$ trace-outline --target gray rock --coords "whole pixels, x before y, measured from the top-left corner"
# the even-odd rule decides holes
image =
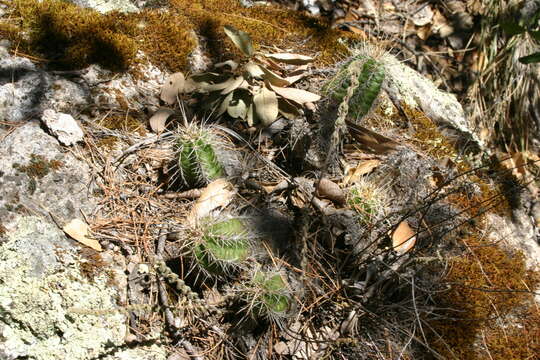
[[[55,135],[62,144],[68,146],[72,145],[82,140],[84,135],[82,130],[76,121],[71,115],[57,112],[51,109],[48,109],[43,112],[42,120],[52,134]]]
[[[123,349],[127,329],[125,312],[117,307],[115,300],[120,290],[110,286],[106,267],[102,273],[90,280],[81,273],[79,265],[84,260],[79,257],[75,249],[56,226],[36,217],[21,216],[17,218],[15,230],[8,234],[8,241],[0,245],[0,358],[10,360],[23,357],[42,360],[65,359],[88,359],[98,357],[106,359],[166,359],[166,350],[157,345],[141,346],[136,349]],[[105,356],[108,351],[113,355]]]
[[[45,133],[37,123],[31,122],[19,127],[10,133],[0,135],[3,139],[0,143],[0,218],[4,226],[9,229],[13,220],[21,213],[41,214],[48,217],[50,213],[62,221],[68,221],[73,218],[81,216],[80,211],[90,214],[96,206],[93,198],[89,165],[78,159],[71,153],[64,153],[55,138]]]
[[[138,8],[129,0],[68,0],[71,2],[79,6],[93,9],[97,11],[102,13],[106,13],[112,11],[118,11],[126,13],[131,12],[139,12]]]

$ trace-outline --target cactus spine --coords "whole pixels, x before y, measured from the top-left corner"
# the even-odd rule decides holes
[[[250,254],[249,233],[245,223],[240,219],[236,218],[232,218],[227,220],[204,226],[202,236],[198,243],[193,247],[194,256],[197,264],[207,273],[219,276],[226,275],[239,266]]]
[[[216,150],[218,143],[217,136],[213,133],[211,129],[199,128],[193,129],[194,125],[185,130],[179,137],[176,143],[177,163],[178,170],[176,172],[180,177],[183,185],[190,188],[198,186],[203,186],[216,179],[225,175],[225,172],[216,155]]]

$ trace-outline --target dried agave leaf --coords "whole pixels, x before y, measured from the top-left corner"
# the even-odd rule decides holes
[[[299,109],[295,106],[283,98],[279,98],[278,100],[278,104],[279,112],[283,117],[289,120],[294,120],[300,117],[301,114]]]
[[[237,89],[244,81],[244,77],[243,76],[239,76],[235,78],[234,78],[232,82],[230,82],[229,86],[225,88],[221,91],[221,94],[224,95],[229,93]]]
[[[275,53],[271,54],[264,54],[264,56],[278,62],[281,62],[294,65],[301,65],[309,63],[314,61],[314,58],[304,55],[289,53]]]
[[[264,79],[274,86],[279,86],[281,87],[290,85],[290,82],[288,81],[284,78],[276,74],[262,66],[260,66],[260,68],[264,73]]]
[[[272,91],[266,88],[267,87],[263,87],[258,93],[254,95],[253,100],[256,115],[260,119],[264,126],[268,126],[275,121],[278,115],[278,100],[276,94]]]
[[[98,241],[87,237],[89,229],[89,226],[83,221],[79,219],[75,218],[70,221],[69,223],[64,226],[62,230],[68,235],[75,240],[97,251],[102,251],[102,248]]]
[[[282,97],[300,104],[303,104],[309,102],[315,102],[322,98],[318,95],[304,90],[293,88],[288,88],[276,86],[271,86],[272,90]]]
[[[175,103],[177,99],[177,96],[179,93],[184,91],[185,79],[183,73],[178,72],[169,76],[161,89],[160,99],[169,105],[171,105]]]
[[[165,130],[165,124],[168,118],[173,114],[174,114],[174,111],[168,108],[160,108],[155,112],[149,120],[149,125],[153,132],[159,133]]]
[[[261,79],[263,78],[265,74],[259,65],[255,64],[255,63],[250,61],[244,67],[249,76],[253,78],[257,78]]]
[[[217,63],[213,66],[216,68],[221,68],[225,66],[229,66],[231,69],[231,71],[235,71],[238,67],[239,64],[236,62],[232,60],[228,60],[223,62]]]
[[[237,29],[229,25],[224,26],[224,31],[226,34],[241,51],[244,55],[248,56],[252,56],[254,52],[252,41],[249,35],[245,32]]]
[[[392,244],[393,248],[398,254],[402,255],[406,253],[411,250],[414,246],[416,241],[416,233],[412,230],[407,221],[402,221],[395,230],[392,235]]]

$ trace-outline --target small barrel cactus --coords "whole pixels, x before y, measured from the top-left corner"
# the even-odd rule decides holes
[[[210,182],[224,176],[225,172],[222,165],[219,161],[216,153],[222,140],[210,129],[192,125],[177,137],[175,144],[175,148],[177,156],[177,168],[174,174],[180,178],[182,184],[186,187],[191,188],[199,186],[205,186]]]
[[[247,283],[243,291],[244,299],[248,305],[247,307],[254,318],[259,319],[263,319],[275,322],[285,318],[291,307],[292,301],[290,291],[285,281],[279,272],[265,272],[258,270],[253,273],[251,281]]]
[[[211,224],[203,225],[203,234],[199,240],[194,245],[193,252],[196,263],[206,274],[219,276],[226,275],[239,266],[250,254],[249,232],[244,221],[238,218],[233,218]]]

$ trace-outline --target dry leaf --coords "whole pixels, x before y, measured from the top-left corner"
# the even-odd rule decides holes
[[[250,61],[244,67],[246,71],[251,77],[256,78],[261,78],[263,77],[265,73],[263,71],[260,66]]]
[[[301,65],[309,63],[313,61],[314,60],[312,57],[304,55],[288,53],[275,53],[273,54],[264,54],[264,56],[278,62],[281,62],[294,65]]]
[[[278,103],[279,113],[285,118],[289,120],[294,120],[298,118],[301,114],[298,108],[290,103],[286,100],[282,98],[280,98],[279,100],[278,98]]]
[[[195,224],[201,219],[210,216],[215,210],[219,208],[223,209],[231,202],[235,194],[234,187],[231,183],[224,179],[217,179],[209,184],[202,192],[201,195],[194,205],[188,219],[190,223]]]
[[[319,182],[317,188],[317,195],[324,198],[328,199],[337,204],[342,205],[345,203],[345,195],[342,189],[335,183],[323,177]]]
[[[303,90],[294,88],[290,88],[275,86],[271,86],[276,93],[284,98],[288,99],[300,104],[303,104],[307,102],[315,102],[321,99],[319,95]]]
[[[247,112],[248,108],[244,99],[240,98],[233,98],[229,103],[228,107],[227,108],[227,113],[233,118],[240,118],[244,120],[246,117]]]
[[[395,230],[392,235],[392,244],[393,248],[398,254],[402,255],[406,253],[411,250],[414,246],[416,241],[416,233],[412,230],[407,221],[402,221]]]
[[[232,82],[230,82],[229,86],[228,86],[221,91],[221,94],[224,95],[229,93],[233,91],[239,87],[244,82],[244,78],[243,76],[239,76],[235,78],[234,78]]]
[[[272,91],[264,87],[260,91],[260,92],[254,95],[253,99],[253,103],[255,107],[255,112],[259,119],[260,119],[264,126],[268,126],[276,120],[278,113],[278,102],[276,94]]]
[[[232,72],[238,68],[238,63],[232,60],[228,60],[223,62],[217,63],[213,66],[216,68],[220,68],[225,66],[229,66],[231,69]]]
[[[177,96],[179,93],[184,91],[185,80],[184,73],[178,72],[171,75],[166,81],[162,87],[160,97],[163,101],[169,105],[171,105],[175,103],[177,99]]]
[[[368,160],[360,161],[357,165],[355,169],[350,171],[350,173],[345,177],[343,182],[345,185],[351,183],[355,183],[364,175],[369,173],[379,165],[381,161],[377,159]]]
[[[261,66],[260,68],[264,73],[264,79],[274,86],[281,86],[281,87],[290,85],[290,82],[284,78],[269,70],[264,67]]]
[[[228,25],[224,26],[224,31],[226,34],[241,51],[247,56],[253,56],[254,51],[251,39],[249,35],[245,32]]]
[[[67,224],[63,227],[63,231],[72,238],[77,241],[84,245],[88,246],[97,251],[102,251],[102,248],[98,241],[87,237],[88,233],[89,227],[85,222],[79,219],[73,219]]]
[[[368,151],[378,154],[385,154],[395,150],[399,143],[391,139],[366,128],[356,124],[350,121],[346,120],[346,123],[349,129],[350,133],[356,141],[358,145],[362,148]]]
[[[149,119],[149,123],[151,128],[154,132],[158,133],[162,132],[165,128],[165,124],[167,120],[174,112],[173,110],[166,108],[161,108],[152,115],[153,116]]]

